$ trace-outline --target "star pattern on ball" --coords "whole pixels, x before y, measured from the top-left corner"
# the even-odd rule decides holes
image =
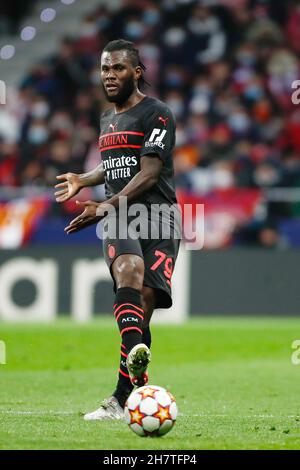
[[[139,393],[141,394],[143,399],[147,398],[148,397],[154,398],[155,397],[155,393],[158,391],[152,388],[149,387]]]
[[[154,415],[153,413],[153,417],[155,417],[159,419],[161,424],[165,422],[167,420],[172,420],[169,409],[169,406],[164,407],[160,405],[158,405],[158,410]]]
[[[142,426],[142,420],[146,415],[140,411],[139,407],[138,406],[133,410],[129,410],[130,416],[130,424],[134,424],[136,423]]]

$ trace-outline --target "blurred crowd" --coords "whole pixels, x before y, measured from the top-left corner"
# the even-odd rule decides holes
[[[300,78],[300,0],[162,0],[123,0],[117,9],[101,6],[85,18],[76,36],[63,38],[57,54],[35,64],[24,78],[18,90],[11,92],[6,111],[0,114],[0,185],[23,186],[30,185],[53,186],[57,174],[69,171],[80,172],[87,171],[97,165],[100,157],[97,145],[100,112],[107,106],[101,89],[99,64],[101,50],[108,41],[121,37],[133,41],[140,50],[142,60],[147,67],[146,78],[151,86],[144,89],[145,93],[161,98],[172,108],[177,120],[177,144],[174,157],[177,186],[202,194],[212,190],[236,187],[259,188],[290,187],[300,186],[300,106],[292,103],[292,83]],[[275,210],[281,210],[278,203]]]
[[[20,0],[6,1],[2,0],[0,4],[0,36],[10,34],[17,34],[19,26],[21,21],[27,14],[31,12],[37,0]]]

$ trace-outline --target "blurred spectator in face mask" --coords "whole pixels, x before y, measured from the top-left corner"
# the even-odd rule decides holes
[[[232,77],[234,88],[237,93],[241,94],[249,84],[253,78],[256,72],[255,71],[257,59],[257,55],[256,50],[253,44],[249,43],[242,43],[237,49],[235,53],[235,61],[236,63],[233,72]]]
[[[233,187],[235,184],[235,179],[233,173],[233,166],[232,162],[219,161],[214,163],[211,168],[212,172],[212,188],[217,189],[227,189]]]
[[[280,106],[286,109],[292,108],[293,104],[291,100],[291,84],[299,78],[299,65],[298,58],[290,51],[286,48],[282,47],[273,53],[267,65],[267,71],[269,75],[268,84],[270,90]]]
[[[34,119],[31,123],[28,129],[27,135],[27,139],[29,143],[33,146],[39,146],[44,144],[48,141],[49,133],[46,121],[42,119]]]
[[[98,33],[98,27],[96,19],[94,17],[88,16],[84,21],[78,32],[78,39],[74,48],[75,54],[97,54],[99,50],[100,44]]]
[[[218,94],[214,96],[214,101],[212,106],[213,112],[216,118],[219,119],[223,119],[227,117],[233,110],[237,105],[237,96],[227,89],[226,91],[219,92]]]
[[[199,77],[195,79],[194,84],[191,91],[191,99],[189,105],[189,109],[192,114],[197,114],[201,115],[207,113],[211,107],[212,97],[212,87],[207,77],[203,77],[199,76]]]
[[[187,60],[187,53],[189,53],[186,45],[187,35],[186,31],[180,26],[174,25],[169,28],[163,33],[162,38],[162,64],[186,64]]]
[[[175,65],[170,65],[165,68],[162,84],[166,90],[179,89],[183,89],[185,85],[186,87],[187,81],[187,75],[185,70],[182,66],[174,64]]]
[[[187,124],[187,131],[188,139],[190,143],[201,144],[207,143],[210,137],[210,131],[208,122],[207,118],[205,114],[200,114],[196,113],[190,114]]]
[[[50,107],[47,101],[41,96],[36,96],[32,104],[30,112],[31,117],[35,119],[46,119],[48,116],[50,112]]]
[[[159,7],[155,4],[155,2],[148,1],[144,11],[143,10],[142,17],[142,22],[152,29],[156,27],[160,23],[161,19],[161,15]]]
[[[255,67],[257,60],[257,52],[256,48],[254,44],[250,42],[245,42],[238,46],[236,50],[235,56],[236,62],[238,67],[242,67],[248,69],[252,69]]]
[[[174,91],[167,92],[164,100],[168,107],[169,106],[172,111],[177,119],[178,119],[182,118],[185,111],[185,108],[184,97],[182,93],[176,90],[172,90]]]
[[[140,41],[145,37],[147,30],[147,26],[143,23],[139,17],[140,16],[133,16],[129,18],[124,26],[123,32],[123,36],[127,38],[131,41],[136,42]]]
[[[48,164],[45,175],[46,181],[51,186],[55,181],[56,176],[59,174],[64,173],[69,171],[70,164],[71,160],[71,143],[68,141],[60,141],[58,140],[53,142],[51,146],[49,155]]]
[[[278,169],[273,165],[266,162],[267,163],[262,163],[256,167],[256,168],[254,172],[254,181],[257,186],[262,188],[273,187],[277,185],[280,181],[280,174]]]
[[[258,75],[253,75],[249,80],[248,82],[244,88],[243,92],[243,96],[249,105],[250,104],[254,103],[260,100],[265,97],[264,83],[263,78]]]
[[[239,106],[233,109],[228,116],[227,121],[228,124],[235,137],[240,138],[247,137],[250,132],[251,128],[251,121],[246,111],[243,107]]]
[[[53,114],[49,124],[49,129],[52,134],[60,138],[70,138],[74,130],[74,124],[71,117],[70,113],[66,111],[62,110],[58,110],[54,113]]]
[[[275,22],[271,19],[268,5],[266,2],[257,2],[253,12],[254,20],[247,33],[247,39],[258,44],[260,44],[267,40],[271,41],[275,44],[282,44],[284,38],[280,28]]]
[[[226,38],[218,18],[212,14],[211,10],[200,1],[195,7],[190,18],[187,23],[187,27],[189,34],[189,38],[187,42],[186,50],[189,59],[189,63],[202,64],[208,64],[220,60],[225,52],[226,44]]]

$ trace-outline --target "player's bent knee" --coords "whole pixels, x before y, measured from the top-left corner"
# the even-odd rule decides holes
[[[142,259],[135,257],[130,258],[132,259],[120,260],[117,264],[114,270],[116,274],[116,282],[118,288],[127,287],[132,287],[136,289],[141,290],[143,285],[144,271],[144,267]]]

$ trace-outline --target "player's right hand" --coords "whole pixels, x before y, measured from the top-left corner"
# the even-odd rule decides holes
[[[63,181],[55,185],[55,188],[59,190],[55,192],[56,202],[61,203],[67,201],[77,194],[83,187],[80,180],[80,176],[78,174],[67,172],[69,173],[58,175],[56,178]]]

